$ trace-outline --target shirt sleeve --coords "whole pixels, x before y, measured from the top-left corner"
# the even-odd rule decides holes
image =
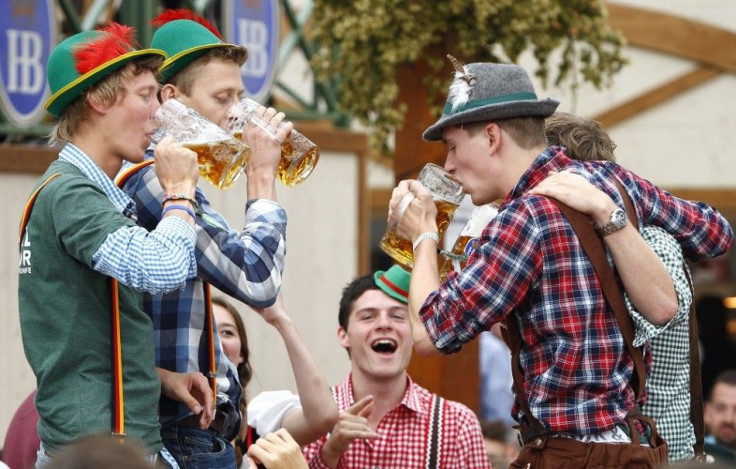
[[[260,393],[247,403],[247,417],[249,426],[255,428],[259,435],[266,435],[267,433],[275,431],[282,427],[282,422],[284,417],[290,410],[294,409],[301,408],[301,404],[299,396],[287,390],[281,391],[268,391]]]
[[[223,292],[257,308],[269,306],[273,304],[280,289],[286,253],[286,212],[277,202],[260,199],[251,200],[246,204],[244,228],[241,232],[233,229],[221,214],[214,210],[206,196],[198,186],[195,196],[199,206],[196,227],[197,239],[195,249],[199,276]],[[151,166],[141,170],[130,178],[123,188],[136,203],[140,225],[148,227],[156,224],[161,217],[161,205],[164,194]]]
[[[139,226],[122,227],[109,235],[93,256],[93,268],[101,273],[115,278],[123,284],[140,291],[154,294],[173,290],[182,286],[186,280],[196,276],[196,263],[194,254],[195,232],[187,222],[177,217],[166,217],[154,231],[150,232]]]
[[[527,210],[527,206],[517,200],[511,203],[519,206],[501,211],[484,230],[478,248],[471,255],[465,268],[459,273],[452,272],[438,290],[430,294],[420,310],[420,315],[429,336],[437,348],[444,353],[452,353],[497,322],[502,320],[525,299],[527,293],[537,279],[542,268],[541,232],[533,210]],[[536,203],[551,204],[550,200],[535,196]]]
[[[616,165],[609,165],[624,184],[636,207],[640,226],[647,225],[658,226],[674,237],[680,245],[686,258],[692,261],[696,261],[717,256],[725,253],[733,246],[734,237],[732,228],[725,217],[712,207],[704,203],[681,199],[626,170]]]
[[[682,250],[674,237],[670,235],[661,228],[646,225],[641,231],[641,235],[654,252],[663,262],[672,280],[678,300],[678,311],[670,321],[662,325],[655,325],[648,321],[643,315],[638,312],[628,296],[624,294],[626,304],[635,326],[634,346],[639,347],[653,338],[677,325],[682,321],[687,319],[692,299],[692,291],[686,276],[684,260]]]

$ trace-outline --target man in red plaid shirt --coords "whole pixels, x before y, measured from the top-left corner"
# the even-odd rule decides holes
[[[471,410],[462,404],[444,399],[419,386],[410,379],[406,371],[412,352],[411,326],[406,305],[410,274],[397,265],[388,270],[357,278],[345,287],[340,304],[338,336],[341,345],[346,348],[351,360],[351,373],[342,383],[332,389],[341,415],[331,433],[306,447],[304,453],[311,468],[379,468],[390,469],[456,468],[479,469],[490,468],[478,419]]]
[[[454,352],[483,331],[510,316],[520,333],[521,395],[517,394],[513,414],[523,429],[543,429],[528,440],[514,467],[585,467],[595,463],[605,467],[657,467],[666,456],[659,438],[640,438],[654,447],[641,446],[630,428],[656,436],[653,426],[623,424],[645,400],[645,393],[637,403],[632,385],[634,365],[615,317],[604,296],[600,282],[573,229],[551,198],[526,193],[553,172],[568,170],[582,175],[617,202],[609,223],[596,228],[600,236],[628,236],[632,230],[625,216],[623,200],[615,185],[616,178],[623,185],[633,203],[640,225],[657,225],[676,237],[688,259],[695,260],[725,253],[733,244],[733,232],[724,217],[704,204],[680,200],[612,162],[572,162],[562,147],[547,147],[543,120],[554,112],[559,103],[551,99],[538,100],[526,71],[515,65],[478,63],[465,66],[458,64],[442,117],[422,135],[427,140],[443,140],[448,150],[445,168],[459,180],[476,206],[502,199],[499,213],[484,230],[478,246],[460,273],[451,273],[441,285],[438,275],[436,209],[430,193],[418,181],[404,180],[395,188],[390,205],[389,222],[400,235],[414,242],[414,260],[409,301],[415,347],[422,354]],[[528,403],[529,413],[521,410]]]

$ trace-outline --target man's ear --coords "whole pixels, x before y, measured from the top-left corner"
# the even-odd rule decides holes
[[[500,128],[497,124],[493,122],[489,122],[484,129],[486,137],[489,143],[489,148],[491,154],[498,152],[498,148],[500,144],[501,138],[502,133]]]
[[[337,332],[338,340],[341,346],[345,348],[349,348],[350,343],[348,338],[347,336],[347,332],[342,326],[338,326]]]
[[[106,115],[107,111],[110,106],[106,105],[100,101],[92,94],[87,94],[85,98],[88,104],[93,110],[101,115]]]
[[[167,82],[160,90],[159,94],[161,98],[161,103],[171,98],[177,98],[180,94],[177,87]]]

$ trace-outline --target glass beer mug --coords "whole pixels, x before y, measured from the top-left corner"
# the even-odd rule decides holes
[[[166,135],[170,135],[183,146],[197,153],[200,175],[219,189],[227,189],[239,178],[250,158],[250,148],[240,140],[235,138],[194,110],[175,99],[167,99],[155,113],[154,118],[159,129],[151,139],[156,144]]]
[[[288,186],[293,187],[303,182],[311,173],[319,160],[320,152],[317,146],[294,128],[281,145],[281,159],[278,167],[277,174],[282,183]],[[261,105],[249,97],[244,97],[230,108],[221,126],[238,139],[242,140],[243,127],[246,123],[251,122],[263,129],[273,136],[272,130],[264,120],[255,114],[255,110]]]
[[[427,163],[419,173],[418,179],[431,194],[437,207],[437,216],[436,220],[441,247],[444,234],[450,223],[464,196],[462,185],[438,165]],[[380,242],[381,249],[396,261],[409,269],[413,268],[413,247],[411,241],[398,236],[396,232],[389,227]]]
[[[440,269],[441,276],[443,280],[452,269],[458,271],[464,268],[471,253],[477,246],[480,237],[483,231],[491,220],[497,215],[499,206],[495,203],[492,203],[474,207],[466,223],[450,251],[440,251],[446,259]]]

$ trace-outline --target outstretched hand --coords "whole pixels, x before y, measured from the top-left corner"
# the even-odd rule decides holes
[[[327,441],[321,449],[321,457],[323,461],[331,467],[336,467],[337,463],[350,444],[357,439],[377,439],[381,437],[369,426],[367,418],[371,413],[373,406],[373,396],[366,396],[339,414],[338,420],[331,433]]]
[[[195,414],[200,414],[200,426],[203,430],[208,428],[213,418],[213,410],[215,406],[213,394],[207,379],[203,374],[198,372],[186,373],[179,373],[159,368],[157,369],[161,383],[161,390],[162,394],[171,399],[184,403]]]

